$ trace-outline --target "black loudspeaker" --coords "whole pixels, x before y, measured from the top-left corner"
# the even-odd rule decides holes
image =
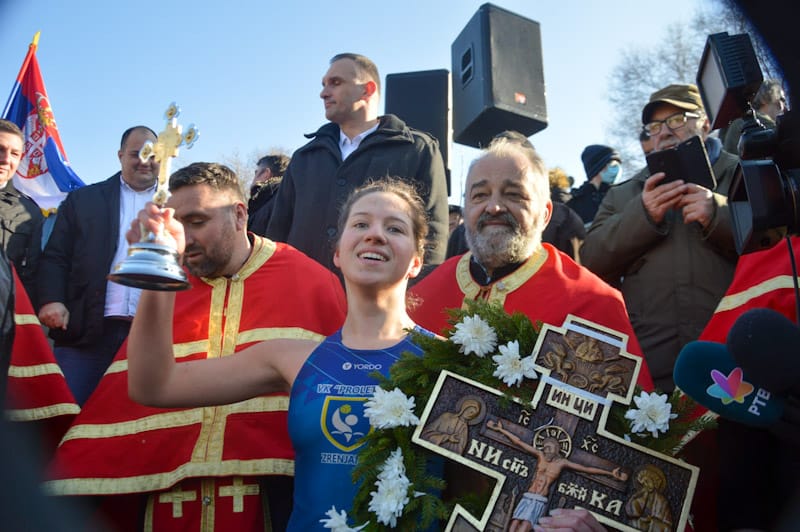
[[[547,127],[547,122],[540,28],[539,23],[488,3],[481,6],[452,44],[453,125],[455,142],[475,147],[485,147],[493,136],[505,130],[516,130],[528,137]]]
[[[385,110],[387,114],[394,114],[404,121],[408,126],[428,133],[438,139],[445,167],[449,169],[448,159],[451,140],[451,123],[450,72],[445,69],[433,70],[390,74],[386,75],[385,92]]]

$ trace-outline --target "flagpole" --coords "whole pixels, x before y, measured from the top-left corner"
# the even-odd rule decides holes
[[[5,107],[2,116],[6,116],[8,113],[12,102],[19,88],[19,83],[27,69],[31,60],[35,55],[37,49],[41,31],[37,31],[34,36],[19,72],[16,79],[16,82],[12,90]]]
[[[32,41],[29,46],[29,50],[23,62],[22,66],[18,75],[17,80],[19,81],[24,73],[27,69],[31,59],[35,54],[38,48],[38,42],[40,37],[41,31],[37,31],[34,36]]]

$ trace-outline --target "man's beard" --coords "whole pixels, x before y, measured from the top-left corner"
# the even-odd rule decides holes
[[[473,232],[468,224],[465,228],[465,236],[470,250],[480,264],[489,268],[497,268],[509,264],[519,263],[530,257],[541,242],[541,233],[537,222],[528,234],[524,233],[519,224],[510,213],[505,212],[495,216],[483,212],[477,222],[477,232]],[[509,226],[485,226],[488,220],[501,220]]]
[[[220,277],[229,265],[233,255],[232,239],[225,238],[219,240],[219,242],[210,249],[198,245],[188,246],[185,251],[185,255],[198,251],[202,254],[191,262],[185,260],[184,264],[191,274],[198,277],[215,278]]]

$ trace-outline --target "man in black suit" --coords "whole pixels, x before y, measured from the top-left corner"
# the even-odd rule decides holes
[[[55,343],[54,353],[77,403],[82,405],[94,389],[127,335],[138,301],[140,291],[107,281],[106,277],[114,265],[126,256],[128,247],[125,234],[131,222],[146,202],[152,200],[156,187],[158,165],[152,158],[143,164],[137,155],[146,141],[156,142],[157,135],[146,126],[134,126],[123,133],[118,154],[122,170],[105,181],[72,191],[60,206],[56,222],[41,259],[38,273],[39,319],[48,328]]]

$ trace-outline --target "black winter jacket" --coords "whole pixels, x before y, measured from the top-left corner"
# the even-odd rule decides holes
[[[339,146],[340,130],[337,124],[329,123],[307,136],[313,140],[294,152],[274,202],[266,236],[274,240],[288,243],[335,272],[333,250],[338,237],[337,222],[340,209],[350,192],[372,178],[391,176],[407,179],[416,186],[425,204],[430,221],[430,228],[425,263],[430,268],[442,262],[445,254],[448,231],[448,200],[445,170],[437,140],[428,134],[407,127],[403,121],[393,115],[381,116],[378,129],[364,139],[357,149],[343,163]]]
[[[16,189],[12,181],[8,181],[4,189],[0,189],[0,244],[8,257],[14,265],[17,273],[25,288],[32,303],[36,308],[36,273],[41,252],[42,228],[44,217],[38,205],[30,198]]]
[[[573,190],[571,199],[567,202],[567,206],[574,210],[581,218],[584,224],[590,224],[593,220],[601,204],[604,197],[612,185],[602,182],[599,189],[596,187],[591,182],[587,181],[578,190]]]

